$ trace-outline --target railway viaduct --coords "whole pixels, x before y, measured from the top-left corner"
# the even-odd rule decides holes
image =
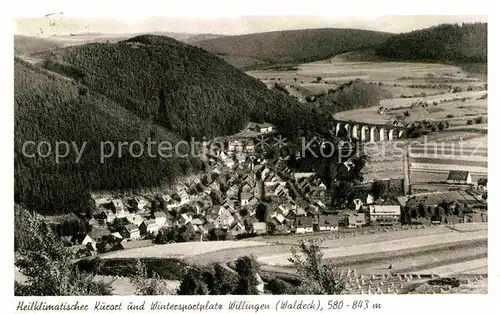
[[[400,139],[404,137],[406,133],[406,128],[399,126],[385,125],[373,124],[351,121],[334,121],[335,129],[335,135],[339,135],[338,134],[343,128],[351,138],[360,140],[362,142],[389,141]]]

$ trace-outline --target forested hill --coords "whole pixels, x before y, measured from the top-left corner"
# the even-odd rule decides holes
[[[288,63],[300,63],[316,61],[326,59],[338,54],[354,50],[372,48],[389,38],[392,34],[374,31],[351,29],[307,29],[301,30],[279,31],[224,37],[195,42],[196,45],[205,49],[243,67],[257,64],[261,66]],[[248,64],[236,62],[240,59],[251,60]]]
[[[145,156],[134,159],[125,148],[121,159],[116,153],[102,164],[100,160],[100,142],[110,141],[114,143],[139,141],[144,142],[153,133],[156,139],[176,141],[176,135],[152,124],[120,106],[107,98],[97,94],[67,79],[26,63],[16,58],[14,62],[15,112],[15,202],[25,204],[28,208],[49,213],[80,212],[89,208],[89,192],[95,190],[125,190],[156,186],[171,181],[178,175],[200,170],[201,164],[198,160],[190,158],[152,158]],[[52,144],[52,154],[48,158],[26,156],[23,152],[23,145],[31,140],[34,144],[25,147],[28,155],[35,153],[35,145],[43,141]],[[71,153],[57,162],[54,155],[56,141],[69,143]],[[73,145],[80,149],[85,142],[87,143],[78,161]],[[41,153],[47,153],[47,143],[41,146]],[[66,151],[61,145],[61,153]]]
[[[90,44],[66,48],[58,52],[45,62],[45,67],[71,77],[92,90],[106,96],[125,108],[144,118],[150,118],[167,129],[176,132],[186,139],[219,136],[238,132],[250,121],[265,121],[288,127],[315,127],[318,123],[317,117],[309,114],[310,110],[289,97],[270,90],[262,83],[200,48],[188,45],[167,37],[148,35],[142,35],[122,42],[111,44]]]
[[[337,89],[328,91],[328,93],[317,97],[316,102],[322,110],[332,115],[338,112],[371,107],[379,105],[380,100],[392,98],[393,96],[389,91],[377,85],[367,83],[359,79],[340,85]]]
[[[100,142],[110,141],[114,143],[139,141],[144,142],[151,136],[158,141],[209,137],[239,132],[249,121],[274,123],[286,136],[297,134],[299,129],[326,132],[330,122],[327,115],[278,92],[267,89],[265,85],[205,51],[163,36],[140,36],[123,42],[112,44],[89,44],[50,51],[43,67],[31,65],[16,58],[15,62],[15,201],[30,208],[50,213],[79,212],[89,208],[89,191],[104,190],[130,190],[156,186],[170,182],[178,176],[203,168],[200,161],[194,158],[151,158],[147,156],[136,158],[125,152],[121,159],[116,153],[104,162],[100,163]],[[87,141],[81,160],[75,164],[76,153],[71,145],[71,153],[57,163],[53,155],[47,158],[33,158],[23,155],[22,148],[27,141],[38,143],[45,140],[55,146],[55,141],[65,141],[79,148]],[[33,153],[33,145],[27,153]]]
[[[487,62],[487,23],[473,23],[460,25],[456,24],[445,24],[421,30],[391,36],[391,37],[379,45],[376,49],[377,55],[385,58],[410,61],[441,61],[450,62],[454,61],[459,62]]]

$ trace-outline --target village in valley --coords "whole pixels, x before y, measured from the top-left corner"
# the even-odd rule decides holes
[[[380,30],[337,28],[292,29],[229,35],[225,34],[158,32],[159,19],[148,33],[136,33],[136,24],[128,26],[132,33],[57,32],[15,35],[14,244],[15,294],[20,296],[105,295],[243,295],[262,294],[293,295],[488,293],[488,106],[486,18],[467,22],[456,16],[458,23],[441,25],[437,18],[427,26],[411,26],[408,31],[391,33]],[[65,20],[61,13],[44,16],[51,28]],[[399,27],[405,18],[391,23]],[[166,146],[170,154],[160,152]]]
[[[224,138],[222,146],[211,150],[205,157],[209,170],[199,175],[191,176],[162,193],[146,193],[142,195],[92,195],[94,214],[89,220],[75,224],[70,217],[63,218],[72,222],[69,227],[58,227],[61,235],[79,258],[119,250],[125,250],[178,242],[234,240],[266,235],[306,234],[310,233],[331,234],[338,238],[360,234],[404,230],[410,228],[422,228],[439,225],[452,225],[464,223],[487,223],[486,200],[482,197],[486,192],[487,180],[481,177],[477,182],[472,182],[470,173],[466,171],[450,171],[446,182],[462,188],[443,191],[405,195],[405,179],[378,180],[361,184],[356,198],[339,207],[332,204],[332,193],[316,173],[294,171],[287,166],[287,158],[265,159],[265,150],[259,149],[259,137],[271,138],[275,132],[270,124],[251,123],[242,135]],[[347,170],[353,165],[349,159],[340,165]],[[380,197],[389,195],[379,192],[385,189],[391,194],[388,200]],[[85,232],[74,225],[86,225]],[[71,214],[74,219],[83,220]]]

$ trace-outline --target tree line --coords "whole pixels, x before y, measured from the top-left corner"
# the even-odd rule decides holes
[[[443,61],[447,62],[451,61],[466,62],[487,62],[487,23],[463,23],[462,25],[456,24],[443,24],[430,28],[394,35],[379,45],[376,49],[376,54],[385,58],[410,61]]]
[[[94,268],[84,271],[72,261],[74,257],[69,249],[63,245],[60,239],[52,230],[46,219],[38,214],[30,212],[21,207],[16,207],[16,214],[21,222],[21,230],[15,234],[15,240],[18,244],[15,265],[26,278],[24,282],[14,281],[16,296],[56,296],[79,295],[110,295],[114,292],[111,283],[100,280],[95,277],[99,272],[99,263],[94,263]],[[184,271],[179,288],[175,291],[169,288],[166,282],[153,270],[148,268],[143,261],[137,260],[130,278],[137,295],[160,295],[167,294],[190,295],[225,295],[229,294],[244,295],[262,293],[262,281],[259,274],[259,265],[252,256],[242,256],[236,260],[233,267],[216,264],[203,267],[189,265]],[[293,249],[290,261],[296,269],[299,283],[295,284],[276,278],[269,280],[266,291],[271,294],[339,294],[345,292],[345,278],[334,268],[324,261],[320,240],[301,241],[299,250]]]

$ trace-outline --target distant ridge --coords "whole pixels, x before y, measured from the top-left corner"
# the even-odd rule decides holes
[[[401,34],[393,35],[376,48],[376,54],[381,57],[400,60],[411,61],[436,61],[479,62],[487,62],[487,23],[473,23],[469,24],[444,24],[424,29]]]
[[[250,68],[256,64],[265,65],[271,65],[289,63],[299,63],[315,61],[326,59],[339,54],[354,50],[371,48],[390,38],[390,33],[353,29],[344,29],[324,28],[322,29],[311,29],[267,32],[217,38],[194,42],[194,44],[208,51],[218,55],[229,61],[236,64],[237,57],[256,60],[254,64],[237,64],[241,68]]]

